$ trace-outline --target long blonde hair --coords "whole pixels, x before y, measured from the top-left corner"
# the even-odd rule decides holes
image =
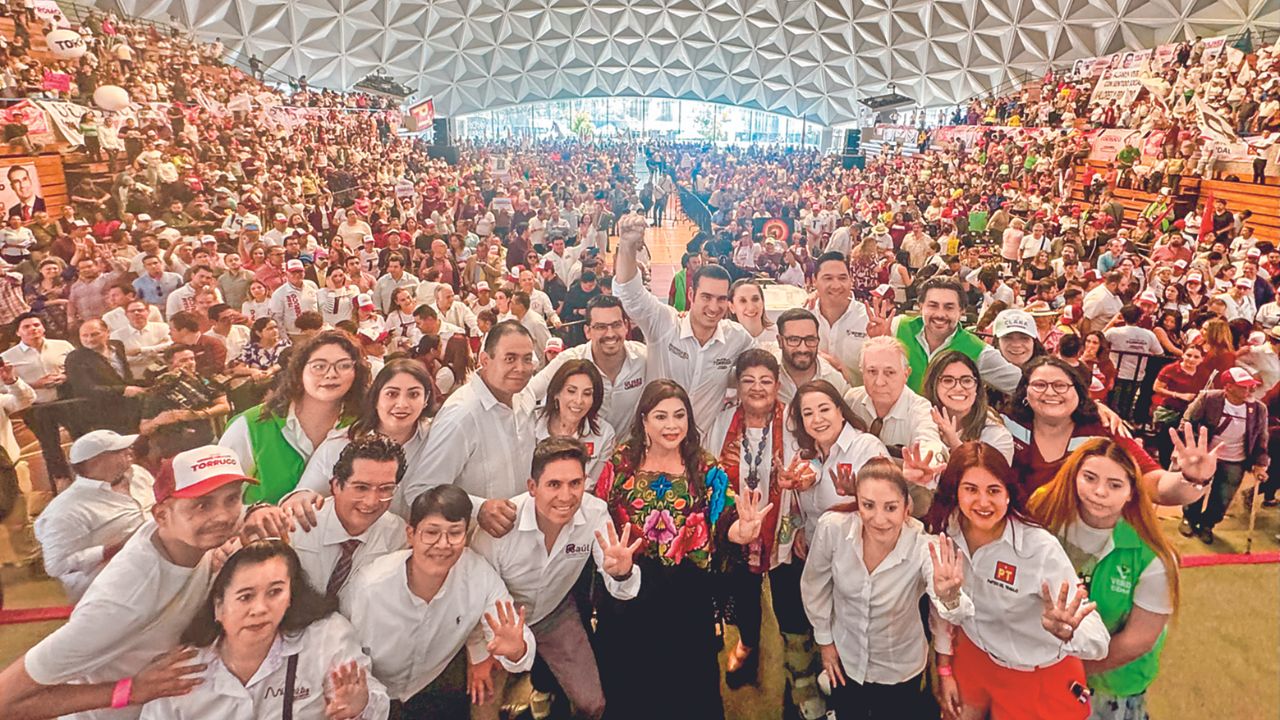
[[[1099,456],[1112,460],[1122,468],[1129,480],[1132,490],[1130,497],[1122,509],[1122,517],[1132,526],[1139,536],[1155,553],[1165,567],[1172,606],[1176,609],[1179,601],[1179,554],[1160,530],[1149,490],[1141,483],[1142,473],[1136,460],[1122,445],[1109,438],[1092,438],[1081,445],[1068,457],[1051,482],[1035,492],[1028,502],[1029,514],[1057,537],[1062,537],[1070,524],[1080,521],[1078,493],[1076,487],[1076,478],[1086,459]]]

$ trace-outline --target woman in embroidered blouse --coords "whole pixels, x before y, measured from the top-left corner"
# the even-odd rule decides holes
[[[771,507],[759,509],[757,493],[747,491],[739,508],[725,472],[701,447],[689,397],[677,383],[657,379],[644,388],[631,435],[617,450],[597,486],[596,496],[606,499],[617,527],[631,526],[631,536],[645,540],[635,559],[645,578],[639,597],[625,602],[603,597],[597,631],[602,677],[612,719],[647,720],[662,716],[713,720],[724,717],[720,688],[713,574],[742,559],[740,547],[754,542]]]
[[[289,344],[287,337],[280,333],[277,321],[268,315],[253,321],[250,330],[250,339],[243,349],[240,357],[233,360],[229,372],[234,376],[247,376],[257,381],[272,377],[279,369],[280,354]]]

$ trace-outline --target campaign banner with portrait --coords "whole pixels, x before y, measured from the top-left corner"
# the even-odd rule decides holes
[[[0,209],[6,218],[16,215],[26,221],[31,219],[35,213],[47,210],[41,187],[40,176],[34,160],[0,167]]]
[[[1141,144],[1142,131],[1129,129],[1111,129],[1098,132],[1090,139],[1090,148],[1089,159],[1106,162],[1114,160],[1117,154],[1131,141],[1136,147]]]

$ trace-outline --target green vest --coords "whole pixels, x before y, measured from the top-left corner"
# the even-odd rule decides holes
[[[1152,562],[1161,562],[1154,551],[1144,542],[1131,525],[1122,519],[1114,529],[1112,537],[1114,547],[1098,564],[1094,570],[1089,590],[1090,599],[1097,604],[1097,610],[1109,632],[1113,635],[1123,628],[1133,607],[1133,597],[1142,571]],[[1090,687],[1113,697],[1129,697],[1145,692],[1156,677],[1159,667],[1159,658],[1167,633],[1163,631],[1152,649],[1142,656],[1122,666],[1088,678]]]
[[[674,274],[673,281],[673,299],[672,306],[678,311],[682,312],[687,310],[687,294],[686,285],[687,273],[684,269]]]
[[[923,394],[923,385],[925,373],[929,360],[929,356],[926,350],[915,337],[923,330],[924,322],[922,316],[909,319],[904,319],[899,322],[896,337],[905,348],[910,366],[910,373],[907,384],[909,388],[918,394]],[[943,349],[957,350],[976,361],[986,345],[980,338],[960,326]]]
[[[246,484],[244,498],[246,505],[258,502],[278,503],[283,496],[295,489],[307,462],[284,438],[283,433],[286,418],[273,416],[260,421],[263,405],[256,405],[243,412],[250,439],[255,470],[251,473],[260,483],[256,485]],[[344,418],[339,425],[346,426],[350,421]]]

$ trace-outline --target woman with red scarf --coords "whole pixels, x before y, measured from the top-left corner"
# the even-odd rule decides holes
[[[778,399],[780,366],[773,354],[761,349],[751,349],[737,357],[734,369],[738,402],[720,412],[704,441],[704,447],[714,456],[728,477],[729,486],[740,498],[746,489],[759,490],[762,502],[772,506],[764,519],[760,537],[746,548],[746,563],[734,569],[727,578],[730,619],[739,629],[739,642],[729,653],[726,665],[726,681],[730,689],[757,682],[762,613],[761,596],[764,575],[790,560],[790,544],[796,525],[795,490],[784,490],[778,480],[779,473],[784,470],[783,455],[787,439],[785,407]],[[801,609],[798,617],[783,617],[789,604],[775,594],[774,605],[782,632],[808,632],[807,622]],[[799,630],[789,630],[790,626],[799,623]],[[777,591],[779,584],[774,582],[770,588]]]

